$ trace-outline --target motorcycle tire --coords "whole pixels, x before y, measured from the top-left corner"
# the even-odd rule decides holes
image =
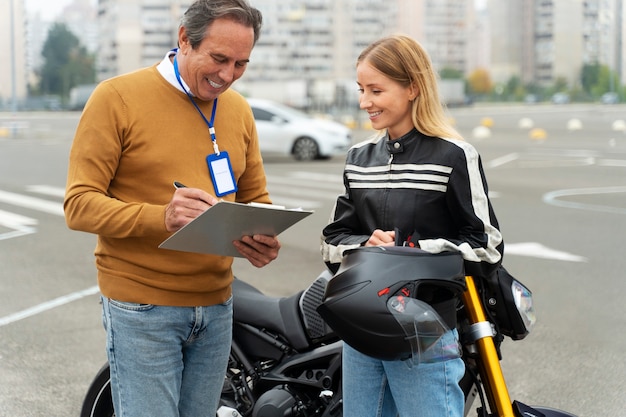
[[[100,369],[91,384],[88,390],[82,405],[80,417],[115,417],[111,395],[109,363],[107,363]]]

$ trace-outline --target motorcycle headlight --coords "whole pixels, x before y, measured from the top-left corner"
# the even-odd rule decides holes
[[[499,332],[515,340],[520,340],[525,338],[529,333],[536,320],[532,299],[532,292],[524,285],[510,274],[504,267],[500,266],[495,273],[485,277],[486,293],[488,300],[486,308],[490,313],[491,317]]]
[[[511,284],[511,290],[516,307],[522,319],[527,330],[530,331],[536,322],[536,317],[532,300],[532,294],[529,289],[519,282],[514,279]]]

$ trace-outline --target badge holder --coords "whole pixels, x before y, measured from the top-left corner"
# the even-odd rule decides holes
[[[211,154],[206,157],[206,159],[211,177],[217,197],[220,197],[237,191],[237,188],[232,168],[228,154],[226,151],[222,151],[218,154]]]

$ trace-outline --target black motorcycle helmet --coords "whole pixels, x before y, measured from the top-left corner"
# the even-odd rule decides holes
[[[406,328],[399,323],[396,312],[389,311],[388,303],[391,298],[410,297],[420,299],[423,291],[432,292],[432,288],[445,289],[453,298],[465,289],[464,260],[459,252],[447,252],[434,254],[415,248],[396,246],[380,247],[361,247],[346,251],[341,264],[337,272],[328,284],[322,304],[318,308],[318,312],[340,338],[357,350],[367,355],[384,360],[408,359],[416,348]]]

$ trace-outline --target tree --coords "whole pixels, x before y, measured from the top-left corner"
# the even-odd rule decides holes
[[[568,82],[566,78],[562,76],[557,76],[554,81],[553,89],[555,93],[558,92],[567,92],[568,90]]]
[[[581,70],[581,82],[583,90],[589,95],[593,97],[600,97],[603,93],[611,91],[620,93],[622,89],[619,78],[618,72],[612,70],[609,66],[602,64],[585,64]]]
[[[581,83],[583,91],[587,93],[591,93],[594,88],[597,84],[599,80],[602,68],[601,64],[596,63],[592,64],[585,64],[581,70]]]
[[[57,94],[64,98],[68,97],[71,88],[80,84],[89,84],[95,82],[94,57],[87,52],[86,48],[80,45],[80,41],[72,32],[68,30],[65,24],[57,22],[50,29],[42,50],[44,61],[41,71],[40,90],[43,94]]]
[[[478,68],[469,75],[468,79],[469,89],[471,93],[476,94],[489,94],[493,87],[491,79],[489,74],[487,70],[482,68]]]
[[[504,95],[510,99],[517,100],[521,100],[525,94],[525,90],[520,77],[516,76],[512,76],[507,82],[504,89]]]
[[[462,71],[449,67],[444,67],[439,73],[440,78],[443,79],[463,79],[463,75]]]

